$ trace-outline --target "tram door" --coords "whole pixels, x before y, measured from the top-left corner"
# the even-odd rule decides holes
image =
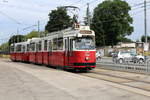
[[[73,44],[73,40],[71,39],[69,39],[69,37],[65,39],[65,65],[68,66],[70,65],[70,59],[72,55]]]
[[[69,38],[65,38],[65,66],[68,66],[69,64]]]
[[[49,44],[48,47],[49,45],[48,50],[48,64],[51,65],[52,65],[52,40],[49,40]]]

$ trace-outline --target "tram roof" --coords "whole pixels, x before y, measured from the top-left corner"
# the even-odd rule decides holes
[[[63,30],[55,32],[49,33],[46,37],[40,38],[36,38],[28,39],[27,41],[23,42],[15,43],[16,46],[17,45],[23,45],[28,44],[32,42],[38,42],[42,40],[45,40],[46,38],[46,40],[55,38],[64,37],[81,37],[85,35],[88,36],[95,36],[95,35],[94,31],[90,30],[90,27],[88,26],[81,26],[78,28],[70,28]],[[11,46],[14,45],[14,44],[11,44]]]
[[[31,39],[26,40],[28,41],[16,43],[15,44],[11,44],[11,46],[16,45],[14,46],[19,45],[25,45],[30,43]]]
[[[13,44],[11,44],[11,46],[16,45],[14,46],[20,45],[24,45],[28,43],[26,40],[25,42],[21,42]]]
[[[61,31],[54,32],[50,33],[47,35],[47,39],[48,37],[71,37],[72,36],[92,35],[92,36],[95,36],[94,31],[90,30],[90,27],[89,26],[80,26],[80,28],[75,28],[75,29],[74,28],[69,28]],[[90,34],[88,32],[92,32]],[[83,32],[85,32],[84,34]],[[81,33],[82,32],[82,33]],[[86,34],[87,33],[87,34]],[[45,37],[46,38],[46,37]]]

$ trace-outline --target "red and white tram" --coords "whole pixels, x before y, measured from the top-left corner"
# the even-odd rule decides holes
[[[11,59],[14,61],[20,61],[33,63],[38,64],[42,64],[50,66],[54,66],[61,67],[65,69],[86,69],[90,70],[96,67],[96,59],[95,55],[96,51],[95,46],[95,36],[94,31],[90,30],[91,29],[87,26],[80,26],[80,28],[76,29],[72,29],[72,28],[61,31],[51,33],[47,36],[42,38],[34,38],[25,42],[15,43],[17,44],[12,44],[10,48]]]

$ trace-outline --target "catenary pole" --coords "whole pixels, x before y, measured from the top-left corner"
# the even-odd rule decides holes
[[[147,40],[147,9],[146,0],[144,0],[144,24],[145,36],[145,43],[149,42]]]
[[[41,37],[40,30],[40,21],[38,19],[38,31],[39,37]]]

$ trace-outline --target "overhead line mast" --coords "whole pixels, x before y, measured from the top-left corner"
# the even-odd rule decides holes
[[[145,43],[149,42],[147,40],[147,4],[146,0],[144,0],[144,22],[145,34]]]
[[[90,14],[89,3],[87,3],[87,14],[86,12],[87,16],[86,14],[87,18],[87,24],[89,27],[91,23]]]

